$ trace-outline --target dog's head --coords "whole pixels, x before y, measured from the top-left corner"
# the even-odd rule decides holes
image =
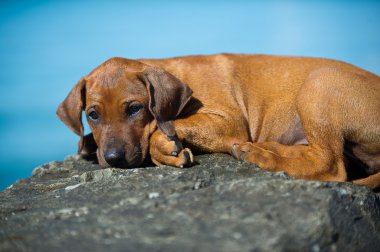
[[[167,135],[172,137],[175,133],[172,122],[178,115],[191,97],[192,92],[190,88],[174,76],[161,68],[146,65],[138,61],[119,58],[111,58],[78,82],[58,108],[57,115],[73,132],[80,136],[80,140],[78,144],[78,153],[84,155],[95,151],[100,165],[104,167],[137,167],[145,160],[149,146],[149,138],[157,127]],[[86,115],[88,123],[92,131],[90,135],[84,136],[84,130],[82,122],[82,110]]]

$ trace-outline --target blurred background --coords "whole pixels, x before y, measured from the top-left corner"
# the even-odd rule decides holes
[[[271,0],[263,1],[222,0],[208,1],[193,0],[188,1],[2,1],[0,3],[0,186],[1,191],[18,179],[29,176],[36,166],[54,160],[63,160],[66,155],[76,153],[78,137],[67,128],[56,118],[55,111],[58,105],[66,96],[78,79],[90,72],[93,68],[112,56],[119,56],[131,58],[155,58],[197,54],[211,54],[223,52],[313,56],[340,59],[380,75],[380,1],[325,0],[313,1],[275,1]]]

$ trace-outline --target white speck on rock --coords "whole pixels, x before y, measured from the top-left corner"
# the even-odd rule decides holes
[[[242,234],[240,233],[236,232],[234,233],[233,234],[233,238],[238,240],[239,239],[243,238],[242,237]]]
[[[319,252],[320,250],[320,246],[317,244],[316,244],[312,246],[312,251],[315,252]]]
[[[148,195],[148,197],[149,199],[153,199],[159,197],[159,192],[150,192]]]
[[[193,187],[195,191],[196,190],[197,190],[201,188],[202,181],[201,180],[197,180],[194,185]]]
[[[80,183],[75,185],[69,186],[68,186],[64,189],[67,191],[73,190],[74,189],[82,185],[83,184],[85,183]]]

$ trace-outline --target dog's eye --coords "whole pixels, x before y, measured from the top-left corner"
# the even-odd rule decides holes
[[[128,117],[129,116],[133,116],[137,114],[143,107],[142,105],[138,104],[134,104],[130,106],[129,106],[127,110]]]
[[[97,112],[95,111],[91,111],[88,115],[88,116],[91,120],[95,121],[99,119],[99,116]]]

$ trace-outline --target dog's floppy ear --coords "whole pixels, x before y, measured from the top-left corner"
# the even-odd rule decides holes
[[[187,85],[168,72],[158,67],[147,67],[142,74],[142,78],[147,88],[150,97],[149,108],[162,132],[169,136],[174,136],[175,134],[174,127],[172,121],[175,120],[191,97],[192,91]]]
[[[80,140],[78,144],[78,153],[81,154],[83,150],[84,146],[84,130],[82,122],[82,112],[84,108],[85,104],[85,86],[86,82],[84,78],[81,78],[78,82],[70,92],[63,102],[59,106],[56,113],[60,120],[65,123],[65,125],[69,127],[74,133],[80,136]]]

